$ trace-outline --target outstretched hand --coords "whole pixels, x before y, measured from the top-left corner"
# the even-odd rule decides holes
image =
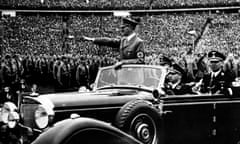
[[[86,41],[94,41],[94,38],[89,37],[85,36],[83,36],[82,35],[81,40]]]

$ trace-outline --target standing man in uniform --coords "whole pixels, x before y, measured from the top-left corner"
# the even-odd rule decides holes
[[[136,27],[139,23],[139,19],[134,19],[130,17],[124,17],[122,20],[121,31],[122,29],[122,35],[124,35],[120,38],[110,38],[104,37],[96,38],[92,38],[84,36],[83,37],[84,40],[91,41],[96,44],[100,45],[104,45],[109,46],[115,49],[115,50],[119,50],[121,62],[118,63],[119,66],[124,63],[144,63],[144,44],[142,39],[138,37],[137,33],[135,31]]]
[[[60,89],[58,90],[62,91],[67,90],[70,88],[71,73],[70,72],[70,66],[68,58],[64,56],[62,56],[62,60],[58,68],[57,78],[59,85]]]

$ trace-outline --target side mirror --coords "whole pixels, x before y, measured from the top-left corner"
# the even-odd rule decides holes
[[[166,93],[161,89],[160,90],[156,89],[154,89],[152,93],[154,98],[156,99],[160,99],[161,97],[165,97]]]

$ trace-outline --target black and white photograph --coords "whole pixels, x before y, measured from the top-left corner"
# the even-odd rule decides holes
[[[0,0],[0,144],[240,144],[240,0]]]

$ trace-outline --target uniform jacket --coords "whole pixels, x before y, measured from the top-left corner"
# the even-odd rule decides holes
[[[58,70],[57,77],[59,84],[67,86],[69,86],[70,78],[71,77],[70,72],[70,65],[67,63],[61,62],[60,67],[59,65]]]
[[[135,36],[130,39],[131,40],[126,40],[128,39],[124,37],[120,38],[105,38],[107,37],[100,38],[96,38],[94,41],[95,44],[104,45],[109,46],[114,48],[120,52],[120,56],[121,60],[126,59],[140,59],[138,60],[143,61],[144,55],[144,45],[143,40],[139,38],[139,37],[135,35]]]
[[[220,93],[225,93],[227,89],[231,87],[231,82],[234,81],[234,77],[230,72],[226,72],[222,69],[216,77],[214,77],[213,78],[212,73],[208,73],[203,76],[203,85],[201,89],[201,92],[206,93],[213,93],[211,94]]]
[[[87,67],[83,64],[80,63],[77,67],[76,74],[76,80],[79,86],[87,86],[88,84],[88,72]]]

